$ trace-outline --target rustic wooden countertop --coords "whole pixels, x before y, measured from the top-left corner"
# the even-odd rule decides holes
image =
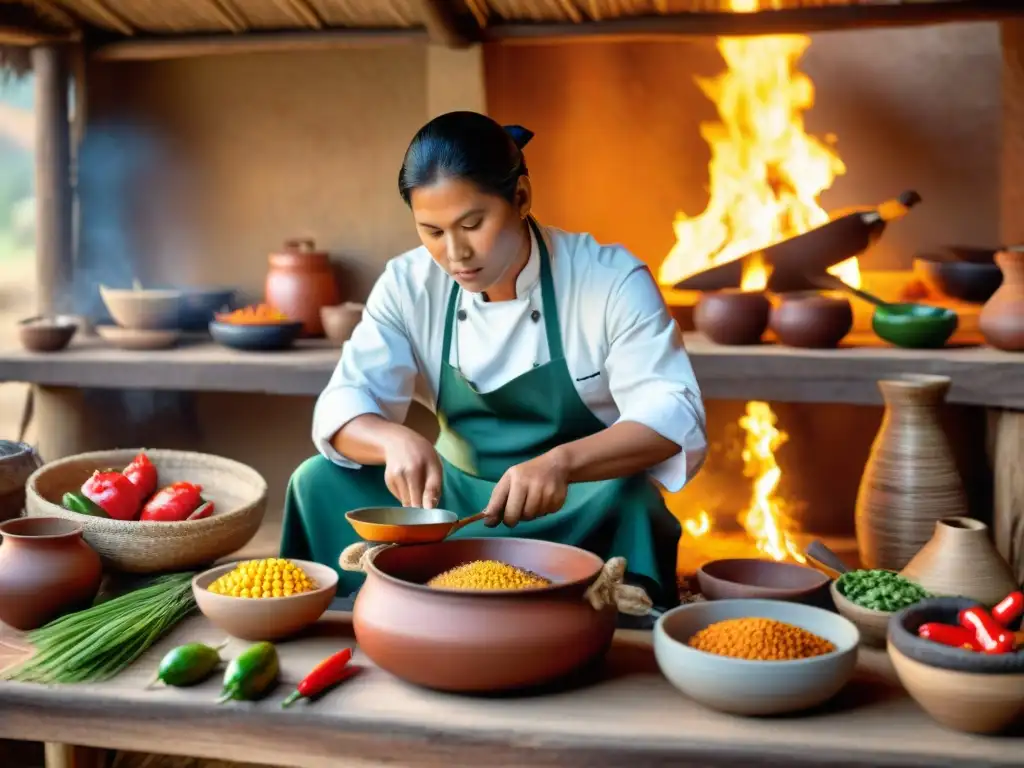
[[[220,641],[223,636],[202,618],[190,619],[120,677],[105,684],[50,687],[0,682],[0,738],[62,742],[88,746],[312,768],[341,765],[431,767],[528,766],[534,768],[703,766],[818,765],[883,768],[890,766],[1021,766],[1021,741],[1019,737],[975,737],[944,730],[925,715],[894,681],[885,653],[863,650],[856,679],[827,707],[802,716],[768,719],[736,718],[704,709],[679,694],[658,674],[648,633],[620,631],[601,678],[584,688],[518,698],[476,698],[447,695],[411,687],[374,667],[357,652],[353,663],[368,665],[364,672],[316,702],[281,710],[278,702],[317,661],[353,641],[349,614],[331,613],[317,625],[315,635],[280,644],[282,686],[263,702],[215,705],[220,683],[216,678],[194,689],[144,688],[159,658],[170,647],[189,640]],[[246,646],[234,639],[225,652],[226,656]]]
[[[760,399],[785,402],[831,402],[874,405],[881,402],[876,382],[880,378],[905,373],[945,374],[954,378],[949,402],[1024,410],[1024,354],[1007,353],[981,346],[923,350],[909,350],[880,346],[877,340],[853,337],[849,346],[836,350],[805,350],[770,344],[748,347],[718,346],[697,333],[688,333],[685,340],[705,399]],[[0,350],[0,381],[20,381],[52,386],[201,391],[257,392],[284,395],[317,395],[326,384],[338,358],[339,349],[323,342],[307,341],[286,352],[242,352],[224,348],[201,338],[192,338],[169,350],[134,352],[115,350],[97,339],[83,339],[60,353],[44,354],[17,349]]]

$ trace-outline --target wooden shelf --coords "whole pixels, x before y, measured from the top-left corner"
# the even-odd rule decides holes
[[[780,402],[827,402],[874,405],[881,402],[877,380],[906,373],[950,375],[953,381],[949,402],[1024,410],[1024,354],[1011,354],[979,346],[933,350],[907,350],[869,345],[866,338],[861,345],[834,350],[804,350],[769,344],[751,347],[717,346],[698,334],[686,334],[687,346],[705,399],[758,399]],[[270,353],[242,352],[226,349],[203,340],[190,340],[175,349],[140,352],[118,351],[90,338],[59,353],[42,354],[16,349],[0,350],[0,381],[18,381],[50,386],[195,391],[221,391],[316,396],[326,385],[340,355],[337,348],[320,341],[303,342],[290,351]]]

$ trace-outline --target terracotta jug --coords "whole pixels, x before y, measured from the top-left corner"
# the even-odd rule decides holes
[[[328,253],[316,250],[314,239],[293,239],[285,243],[283,252],[270,255],[265,291],[265,301],[292,319],[303,323],[303,335],[309,337],[323,336],[324,332],[320,312],[321,307],[336,305],[340,300],[338,286]]]
[[[966,497],[950,446],[939,420],[939,412],[951,383],[949,376],[905,375],[898,378],[878,382],[885,404],[885,413],[860,482],[856,505],[856,531],[862,567],[901,570],[932,536],[936,521],[945,517],[966,515]]]
[[[43,464],[37,452],[30,446],[24,443],[0,440],[0,522],[19,517],[25,505],[25,486],[30,475]]]
[[[1019,587],[1010,567],[998,552],[989,535],[989,527],[978,520],[965,517],[947,517],[936,522],[933,536],[902,571],[902,575],[915,582],[936,596],[959,596],[971,598],[990,608]]]
[[[986,342],[993,347],[1008,351],[1024,351],[1024,245],[998,252],[994,258],[1003,273],[1003,282],[984,306],[979,317],[979,327]]]
[[[82,527],[72,521],[53,517],[25,517],[0,524],[0,621],[16,629],[24,631],[35,629],[67,613],[88,607],[98,592],[102,574],[100,556],[82,539]]]

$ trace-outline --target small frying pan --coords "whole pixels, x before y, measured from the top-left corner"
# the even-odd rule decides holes
[[[419,544],[440,542],[465,526],[484,518],[486,514],[482,512],[461,520],[455,512],[439,509],[428,509],[413,507],[372,507],[348,511],[345,516],[356,532],[364,541],[385,544]]]

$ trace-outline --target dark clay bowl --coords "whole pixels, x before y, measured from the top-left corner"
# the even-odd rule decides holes
[[[66,348],[77,331],[78,324],[73,318],[62,316],[54,317],[36,317],[23,320],[18,323],[19,340],[25,349],[36,352],[55,352]]]
[[[409,683],[448,692],[489,693],[534,687],[563,678],[599,660],[609,650],[618,613],[613,606],[597,610],[584,598],[587,588],[596,580],[604,565],[601,559],[586,550],[545,541],[513,538],[464,538],[429,544],[394,547],[378,551],[373,557],[353,608],[353,624],[358,645],[375,664]],[[425,582],[444,571],[473,560],[497,560],[538,573],[553,582],[552,586],[518,591],[470,591],[427,588]]]
[[[716,343],[724,345],[750,345],[759,343],[768,325],[771,303],[764,293],[738,290],[723,290],[703,295],[694,309],[693,319],[696,329]]]
[[[811,568],[796,564],[756,559],[737,559],[712,560],[699,568],[696,575],[702,594],[709,600],[744,598],[770,599],[794,602],[806,602],[827,585],[830,578]]]
[[[913,267],[915,274],[933,293],[970,303],[983,304],[992,296],[1002,283],[1002,272],[994,261],[995,249],[987,249],[967,247],[951,247],[915,256]]]
[[[215,320],[210,322],[208,327],[212,338],[218,343],[234,349],[250,351],[276,351],[290,348],[303,329],[302,323],[297,322],[257,325],[227,323]]]
[[[934,720],[951,729],[972,733],[992,734],[1006,731],[1024,723],[1024,651],[1001,655],[991,655],[949,647],[918,638],[916,633],[921,624],[931,621],[954,624],[961,609],[978,604],[971,599],[946,597],[926,600],[894,614],[889,624],[888,654],[899,680],[910,695]]]
[[[779,296],[779,303],[772,309],[769,325],[781,343],[787,346],[805,348],[834,348],[852,330],[854,319],[851,305],[847,297],[813,292],[796,292]]]
[[[876,307],[872,317],[872,327],[877,336],[894,345],[906,348],[932,349],[943,347],[957,329],[959,318],[955,312],[948,309],[917,304],[893,304],[883,307]]]

